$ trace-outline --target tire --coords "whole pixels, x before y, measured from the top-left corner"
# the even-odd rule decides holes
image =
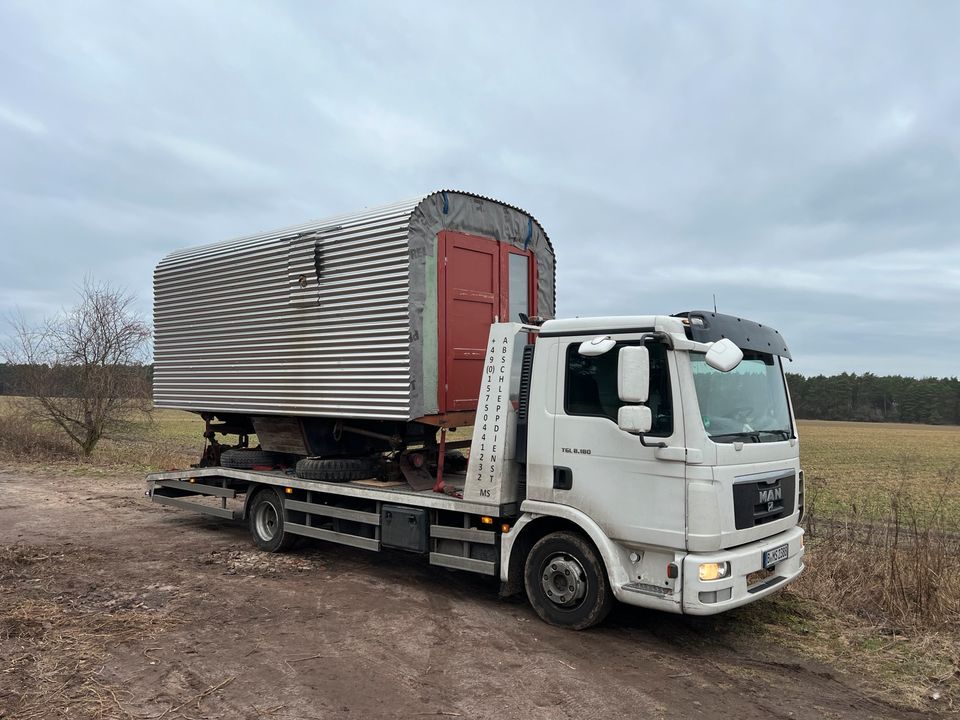
[[[220,466],[227,468],[237,469],[274,468],[279,464],[280,457],[275,453],[258,449],[230,449],[222,452],[220,458]]]
[[[444,464],[446,469],[448,469],[453,472],[463,471],[467,469],[468,463],[467,457],[460,450],[452,450],[445,453]]]
[[[549,624],[575,630],[586,629],[601,622],[612,609],[613,597],[604,566],[594,546],[582,535],[568,531],[559,531],[548,534],[535,543],[525,561],[524,580],[527,597],[539,617]]]
[[[296,474],[299,479],[318,480],[334,482],[345,482],[376,477],[381,470],[378,461],[373,458],[303,458],[296,464]]]
[[[282,499],[276,491],[270,488],[264,488],[256,492],[248,511],[248,525],[253,541],[259,549],[269,552],[283,552],[292,548],[298,538],[285,531]]]

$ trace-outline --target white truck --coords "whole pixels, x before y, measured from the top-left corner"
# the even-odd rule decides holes
[[[504,596],[524,590],[539,617],[552,624],[581,630],[603,620],[614,601],[676,613],[713,614],[757,600],[784,586],[803,570],[803,482],[795,424],[781,362],[786,348],[775,330],[742,319],[704,311],[674,316],[603,317],[545,321],[542,325],[499,323],[491,326],[477,415],[465,474],[437,468],[443,487],[371,481],[340,482],[299,479],[283,469],[202,468],[149,475],[150,494],[154,501],[248,522],[254,542],[268,552],[287,549],[298,535],[375,550],[394,548],[427,554],[430,563],[499,577]],[[424,470],[416,452],[396,460],[411,477]]]
[[[791,355],[777,330],[740,318],[700,310],[671,316],[634,316],[544,320],[554,306],[554,249],[538,221],[518,208],[467,192],[439,191],[416,199],[288,229],[171,253],[155,274],[155,404],[198,413],[205,421],[206,448],[196,467],[148,475],[148,494],[157,503],[247,522],[255,545],[269,552],[288,550],[301,536],[376,551],[394,549],[426,556],[430,564],[499,577],[503,596],[524,592],[541,619],[579,630],[601,622],[615,601],[677,613],[713,614],[751,602],[782,588],[803,570],[803,484],[797,433],[782,364]],[[472,426],[470,438],[448,433]]]

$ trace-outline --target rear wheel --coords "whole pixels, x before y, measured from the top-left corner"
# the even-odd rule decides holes
[[[524,576],[526,593],[531,604],[541,619],[550,624],[576,630],[585,629],[601,622],[612,608],[613,598],[604,566],[592,544],[580,534],[567,531],[558,531],[544,536],[533,547],[527,557]]]
[[[253,540],[257,547],[268,552],[282,552],[290,549],[297,540],[296,536],[286,532],[284,528],[284,518],[282,500],[279,494],[271,488],[262,488],[255,496],[248,511],[248,525]]]

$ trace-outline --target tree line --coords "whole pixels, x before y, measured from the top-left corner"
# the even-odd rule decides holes
[[[868,373],[862,375],[843,373],[838,375],[806,377],[788,372],[787,377],[796,416],[803,419],[811,419],[960,425],[960,378],[916,378],[900,376],[879,376]],[[29,395],[31,368],[24,365],[0,364],[0,395]],[[130,365],[123,370],[129,375],[131,389],[136,388],[138,396],[148,395],[152,374],[152,365]],[[73,377],[61,375],[59,381],[62,395],[77,395],[76,390],[70,387]]]
[[[960,378],[916,378],[900,376],[879,376],[867,373],[861,375],[845,373],[829,376],[820,375],[808,378],[798,374],[787,373],[787,378],[796,416],[805,419],[839,420],[960,425]]]
[[[45,364],[39,367],[27,364],[7,363],[0,362],[0,395],[17,396],[29,396],[33,388],[32,384],[39,368],[46,373],[49,386],[49,393],[56,396],[77,397],[84,392],[82,372],[80,368],[73,366],[50,366]],[[137,397],[149,397],[152,383],[153,365],[131,364],[116,367],[116,371],[130,380],[125,389]]]

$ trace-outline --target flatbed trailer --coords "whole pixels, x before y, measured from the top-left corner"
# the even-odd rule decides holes
[[[261,528],[250,528],[255,541],[273,539],[270,532],[280,518],[272,519],[272,512],[283,513],[282,532],[375,551],[390,547],[428,555],[430,564],[496,576],[500,566],[500,538],[518,515],[518,503],[497,504],[467,500],[431,490],[416,491],[406,484],[362,480],[342,483],[299,479],[290,471],[243,470],[224,468],[199,468],[190,470],[154,473],[148,476],[148,493],[154,502],[226,519],[246,521]],[[260,515],[251,512],[253,497],[264,492],[273,494],[280,505],[262,510]],[[462,491],[465,475],[448,472],[443,479],[452,492]]]

